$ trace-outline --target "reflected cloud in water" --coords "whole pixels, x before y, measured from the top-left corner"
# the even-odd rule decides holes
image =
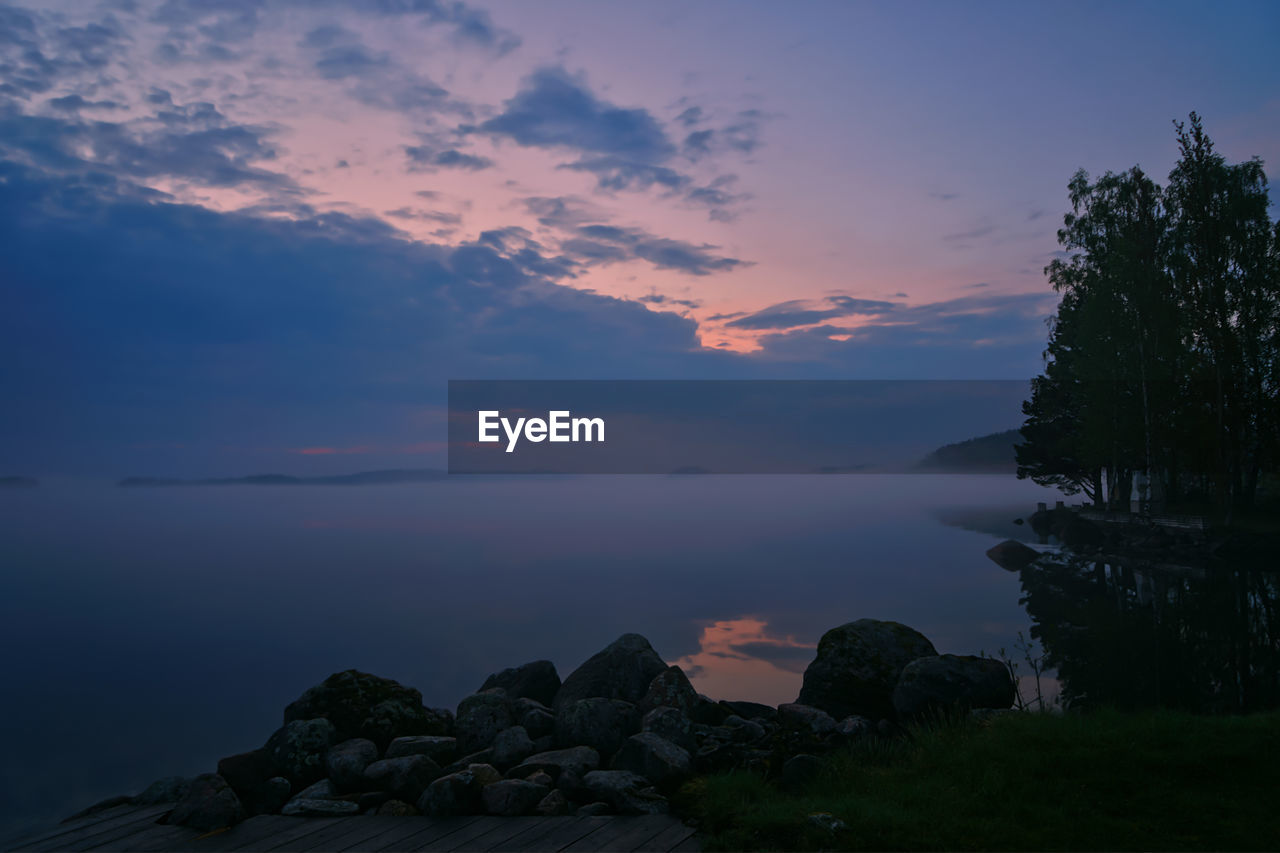
[[[737,619],[716,621],[704,627],[698,641],[699,647],[696,652],[670,662],[681,667],[699,692],[712,697],[728,697],[774,705],[794,701],[800,690],[803,671],[814,657],[816,644],[798,641],[791,635],[777,635],[769,631],[768,623],[760,618],[745,616]]]

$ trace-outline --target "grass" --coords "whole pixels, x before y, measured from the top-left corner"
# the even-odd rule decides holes
[[[677,804],[701,825],[706,850],[1266,850],[1280,846],[1280,713],[1210,718],[1170,712],[1096,714],[1008,714],[982,726],[969,722],[916,729],[907,740],[866,742],[833,756],[828,771],[803,792],[788,795],[762,777],[744,771],[696,779],[682,789]],[[828,811],[847,825],[835,832],[810,824],[808,814]]]

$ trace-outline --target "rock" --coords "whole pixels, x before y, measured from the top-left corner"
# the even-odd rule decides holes
[[[555,722],[555,715],[546,709],[527,709],[519,718],[519,725],[523,727],[531,738],[537,739],[554,734]]]
[[[515,725],[511,702],[501,689],[492,689],[465,697],[459,704],[454,726],[459,748],[464,754],[489,747],[500,732]]]
[[[848,825],[843,821],[826,812],[810,813],[806,818],[809,824],[832,833],[835,833],[845,829]]]
[[[355,795],[355,800],[362,814],[376,814],[377,810],[385,803],[394,799],[393,795],[389,792],[383,791],[368,791]],[[351,799],[352,795],[347,795],[342,799]]]
[[[593,802],[581,806],[575,811],[575,815],[580,817],[601,816],[606,816],[612,813],[612,809],[609,803],[605,802]]]
[[[451,764],[444,768],[442,775],[446,775],[464,770],[475,764],[489,764],[492,759],[492,748],[488,748],[466,755],[456,760]]]
[[[715,701],[699,693],[697,705],[690,717],[693,722],[708,725],[718,725],[733,712],[723,704]]]
[[[805,790],[819,777],[827,765],[820,757],[809,754],[798,754],[787,760],[783,765],[781,777],[781,785],[785,790],[795,793]]]
[[[384,758],[397,758],[419,754],[428,756],[438,764],[444,765],[454,760],[458,752],[457,740],[453,737],[439,736],[406,736],[394,739],[387,748]]]
[[[438,778],[429,785],[417,802],[417,807],[423,814],[435,816],[447,816],[464,815],[477,813],[482,805],[480,795],[481,786],[477,782],[474,775],[469,771],[465,770]]]
[[[343,798],[330,779],[322,779],[297,793],[294,799],[338,799]]]
[[[528,781],[550,788],[554,786],[555,780],[547,772],[539,770],[524,778]]]
[[[667,800],[655,791],[646,779],[632,772],[619,770],[596,770],[586,774],[583,778],[584,787],[600,800],[609,804],[613,809],[622,814],[666,814],[669,810]]]
[[[514,726],[499,733],[494,740],[492,748],[492,760],[494,765],[504,769],[512,767],[534,753],[535,747],[526,730],[521,726]]]
[[[688,716],[694,713],[699,701],[698,696],[682,669],[677,666],[671,666],[654,678],[645,694],[638,703],[638,708],[642,714],[661,706],[673,707]]]
[[[560,706],[557,714],[555,735],[557,744],[565,748],[582,745],[595,749],[604,757],[611,756],[628,736],[639,730],[640,718],[634,705],[622,700],[595,697],[575,701]]]
[[[222,777],[215,774],[203,774],[192,779],[186,794],[169,814],[167,823],[187,826],[207,832],[231,826],[246,818],[245,809],[232,789]]]
[[[687,750],[651,732],[643,732],[627,738],[612,760],[611,766],[612,770],[629,771],[643,777],[659,787],[689,776],[692,770],[690,754]]]
[[[572,810],[571,804],[563,792],[559,790],[552,790],[540,801],[535,808],[536,813],[543,816],[561,816],[570,814]]]
[[[724,720],[723,726],[731,730],[733,740],[741,742],[748,743],[760,740],[767,736],[767,731],[764,726],[753,720],[747,720],[734,714]]]
[[[746,750],[742,744],[729,742],[707,740],[697,751],[693,756],[694,765],[701,773],[713,773],[735,769],[743,762],[746,755]]]
[[[848,740],[858,739],[870,735],[875,729],[875,724],[870,720],[864,717],[854,715],[845,718],[837,723],[835,732],[838,737]]]
[[[1011,571],[1019,571],[1029,565],[1040,556],[1039,552],[1016,540],[1006,540],[994,546],[986,551],[986,556],[1002,568]]]
[[[364,775],[365,769],[378,759],[378,748],[373,741],[362,738],[354,738],[342,742],[330,748],[325,755],[324,762],[328,777],[339,790],[348,791],[357,791],[362,789],[366,781]]]
[[[179,802],[185,797],[190,788],[191,781],[185,777],[175,776],[170,776],[159,779],[152,783],[142,792],[135,797],[131,798],[132,803],[138,805],[153,805]]]
[[[763,720],[771,722],[777,719],[777,711],[775,707],[758,703],[746,701],[722,701],[718,703],[730,713],[735,714],[747,720]]]
[[[489,676],[481,687],[479,692],[495,688],[502,688],[510,699],[529,698],[545,705],[551,705],[561,685],[561,680],[554,665],[548,660],[539,660],[514,668],[510,668]]]
[[[950,710],[967,711],[975,708],[1006,709],[1014,703],[1015,685],[1007,667],[998,660],[973,656],[941,655],[918,658],[904,668],[893,695],[895,709],[901,718],[914,718]]]
[[[422,814],[417,807],[409,803],[399,800],[394,799],[383,803],[376,809],[376,814],[380,816],[406,817],[411,816],[417,816]]]
[[[566,749],[537,753],[527,758],[508,773],[508,778],[524,778],[538,771],[546,772],[557,780],[566,771],[575,773],[580,777],[591,771],[598,769],[601,763],[601,756],[596,750],[589,747],[580,746]]]
[[[554,706],[558,713],[562,707],[584,699],[593,698],[619,699],[634,704],[644,697],[655,677],[667,669],[667,665],[643,636],[636,634],[624,634],[606,648],[592,656],[565,679],[555,697]]]
[[[296,797],[291,799],[281,810],[281,814],[287,816],[311,816],[338,817],[355,815],[360,813],[360,807],[356,802],[340,799],[311,799]]]
[[[512,817],[525,815],[533,812],[535,808],[550,792],[547,787],[523,779],[505,779],[483,786],[482,797],[486,813],[491,815]]]
[[[674,708],[658,706],[644,715],[641,726],[642,731],[651,732],[691,752],[695,750],[697,746],[693,730],[693,724],[687,716]]]
[[[272,775],[281,775],[289,779],[295,789],[301,789],[324,776],[324,756],[328,749],[336,740],[336,731],[334,726],[326,717],[291,721],[272,735],[262,749],[278,772]]]
[[[496,768],[491,765],[483,763],[478,763],[468,766],[467,771],[471,773],[477,784],[483,787],[504,779],[503,775]]]
[[[283,800],[278,799],[278,792],[272,790],[267,781],[277,776],[280,771],[265,748],[226,757],[217,763],[217,774],[223,778],[234,791],[249,815],[270,814],[278,810],[288,798],[288,790]]]
[[[260,799],[255,803],[261,810],[260,814],[273,814],[279,812],[289,799],[292,791],[292,786],[287,778],[277,776],[268,779],[264,784]]]
[[[869,619],[860,619],[827,631],[820,640],[815,660],[806,669],[798,702],[819,708],[839,719],[854,714],[875,719],[893,716],[892,691],[903,668],[916,658],[938,654],[929,640],[917,631],[899,623]]]
[[[286,725],[294,721],[323,717],[329,720],[337,730],[335,741],[358,737],[373,740],[381,750],[397,737],[420,735],[449,735],[450,722],[446,714],[423,706],[421,692],[391,680],[352,670],[330,675],[324,682],[309,689],[285,709],[284,720]]]
[[[395,798],[411,802],[416,802],[429,784],[441,775],[441,769],[433,760],[424,755],[412,755],[399,758],[385,759],[369,764],[364,772],[364,787],[371,790],[389,791]]]
[[[836,730],[836,721],[832,716],[819,708],[797,703],[778,705],[778,720],[780,724],[788,728],[797,729],[816,735],[822,735]]]

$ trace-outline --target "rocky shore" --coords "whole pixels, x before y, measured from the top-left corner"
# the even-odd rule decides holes
[[[110,798],[77,815],[124,803],[174,805],[166,821],[211,832],[257,814],[312,815],[490,815],[653,814],[669,811],[668,796],[691,776],[736,768],[752,769],[793,787],[821,772],[826,753],[857,738],[896,737],[905,721],[952,710],[1008,709],[1015,689],[1006,666],[992,659],[938,654],[926,636],[900,623],[863,619],[829,630],[822,638],[797,702],[774,707],[750,702],[716,701],[697,693],[680,667],[668,666],[642,635],[626,633],[562,680],[550,661],[535,661],[491,675],[453,711],[426,707],[418,690],[355,669],[332,675],[285,707],[282,724],[258,749],[222,758],[213,774],[158,780],[139,795]]]

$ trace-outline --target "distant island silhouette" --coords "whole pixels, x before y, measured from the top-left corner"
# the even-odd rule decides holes
[[[130,477],[120,480],[117,485],[124,487],[250,485],[267,486],[315,486],[372,485],[429,482],[445,479],[448,473],[437,469],[389,469],[338,475],[303,477],[280,474],[263,474],[226,478],[186,479],[143,477]]]
[[[1023,440],[1018,428],[1005,431],[990,434],[943,446],[929,453],[916,466],[918,471],[943,473],[1015,473],[1017,467],[1014,446]]]

